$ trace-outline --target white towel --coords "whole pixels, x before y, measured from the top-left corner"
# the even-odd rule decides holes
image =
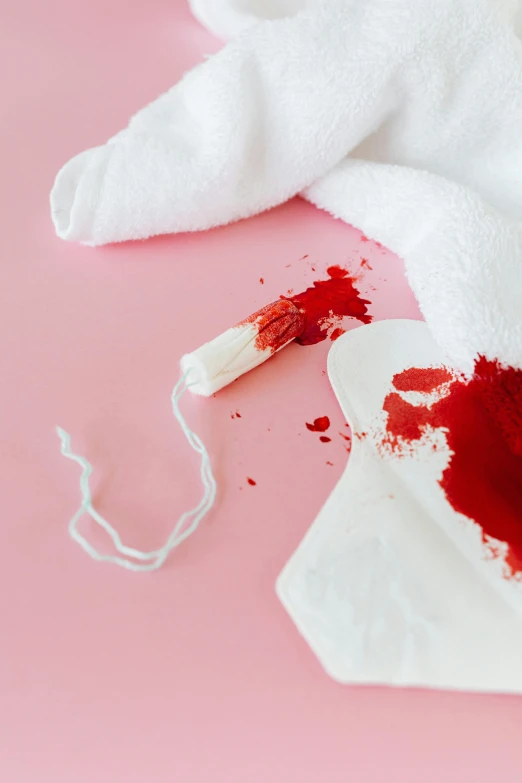
[[[51,196],[53,220],[60,237],[93,245],[169,232],[200,230],[252,215],[298,194],[359,228],[404,257],[409,280],[431,330],[450,361],[468,371],[477,352],[522,367],[522,50],[522,0],[327,0],[288,0],[284,3],[229,0],[191,0],[196,14],[223,35],[244,31],[216,55],[186,75],[179,84],[134,116],[127,128],[104,146],[88,150],[67,163],[58,175]],[[290,17],[257,23],[261,10],[272,15]]]

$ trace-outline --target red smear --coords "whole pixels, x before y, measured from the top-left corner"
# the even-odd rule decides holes
[[[306,254],[299,259],[299,260],[303,260],[308,258],[309,256],[309,254]]]
[[[306,426],[310,431],[321,432],[325,432],[330,426],[330,419],[326,416],[316,418],[312,424],[306,422]]]
[[[264,284],[264,279],[262,276],[259,280],[260,284]]]
[[[362,299],[352,279],[346,270],[338,266],[331,266],[327,270],[330,279],[314,282],[313,288],[308,288],[304,292],[291,297],[290,301],[297,307],[304,317],[304,330],[295,340],[302,345],[311,345],[325,340],[331,327],[338,328],[343,317],[353,317],[364,323],[371,323],[372,317],[366,313],[369,300]]]
[[[319,440],[324,443],[326,443],[331,442],[331,438],[330,438],[326,436],[320,436]]]
[[[360,265],[362,267],[360,268],[365,268],[369,270],[371,270],[373,269],[370,265],[367,259],[363,258],[362,257]]]
[[[328,462],[327,460],[326,465],[333,466],[333,463],[329,461]]]
[[[240,415],[239,411],[236,411],[236,416],[237,418],[241,418],[241,413]]]
[[[498,553],[490,537],[508,544],[506,563],[509,576],[522,573],[522,371],[479,357],[471,380],[453,379],[448,395],[430,406],[412,406],[393,391],[386,398],[383,406],[388,415],[385,443],[399,453],[403,444],[419,441],[426,427],[444,428],[448,445],[452,453],[450,461],[439,482],[453,508],[480,525],[484,542],[493,556]],[[440,383],[447,383],[449,374],[439,370],[413,368],[394,377],[394,387],[405,391],[434,390],[434,372],[441,372]]]
[[[237,326],[243,326],[250,323],[255,324],[258,330],[255,342],[256,348],[260,351],[269,350],[274,353],[292,340],[301,335],[305,327],[305,317],[299,308],[290,300],[282,299],[266,306],[242,321]]]
[[[339,432],[339,434],[344,440],[349,441],[351,442],[351,438],[350,435],[347,435],[341,432]]]
[[[446,368],[428,368],[424,369],[410,368],[394,376],[393,383],[394,387],[399,391],[413,391],[423,393],[428,393],[432,392],[444,383],[450,382],[455,378]]]
[[[256,486],[256,481],[249,477],[247,477],[247,481],[249,485],[254,486]]]
[[[337,327],[331,332],[330,337],[331,340],[334,341],[336,340],[346,332],[346,330],[341,327]]]

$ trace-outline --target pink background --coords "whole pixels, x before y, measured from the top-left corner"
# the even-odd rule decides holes
[[[345,424],[324,372],[328,343],[308,348],[292,346],[209,401],[186,397],[182,410],[209,447],[219,483],[218,505],[196,534],[156,575],[135,575],[91,561],[67,536],[67,522],[78,506],[78,469],[61,458],[54,426],[59,423],[73,434],[73,445],[94,463],[97,506],[123,531],[125,541],[144,548],[160,545],[178,514],[199,499],[198,468],[171,416],[169,397],[180,356],[290,288],[300,291],[334,262],[358,270],[362,253],[374,267],[360,279],[376,317],[419,316],[398,259],[360,240],[360,234],[297,200],[258,218],[205,234],[170,237],[96,250],[65,244],[53,235],[47,197],[56,171],[72,154],[104,141],[127,123],[128,116],[177,80],[183,72],[219,46],[190,17],[184,0],[15,0],[2,2],[0,52],[2,74],[0,312],[1,519],[0,779],[6,783],[237,782],[296,781],[430,783],[445,781],[521,781],[522,700],[516,698],[339,686],[325,675],[274,596],[274,580],[340,476],[348,456],[339,432]],[[332,443],[323,445],[304,423],[324,414],[332,418]]]

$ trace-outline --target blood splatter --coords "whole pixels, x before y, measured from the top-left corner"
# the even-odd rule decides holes
[[[349,441],[351,442],[351,438],[350,435],[347,435],[341,432],[339,432],[340,435],[344,440]]]
[[[257,482],[253,479],[249,477],[247,477],[247,481],[249,485],[254,486],[256,486]]]
[[[369,270],[371,270],[373,269],[370,265],[367,259],[363,258],[361,258],[360,268],[365,268]]]
[[[432,392],[445,383],[450,382],[455,378],[446,368],[428,368],[424,369],[414,368],[409,368],[400,373],[395,375],[393,379],[393,385],[399,391],[413,391],[423,393],[428,393]]]
[[[260,284],[264,284],[264,279],[262,276],[259,280]]]
[[[479,356],[476,362],[473,375],[470,379],[452,377],[449,393],[429,407],[411,405],[395,392],[388,394],[383,405],[388,415],[384,444],[400,454],[402,446],[419,440],[428,427],[444,429],[451,458],[439,482],[454,510],[473,520],[481,527],[483,540],[492,555],[499,553],[491,539],[505,542],[508,548],[506,559],[506,575],[521,578],[522,566],[522,371]],[[434,390],[434,369],[412,368],[394,377],[394,387],[404,391]],[[440,374],[441,383],[448,383],[448,375]]]
[[[326,443],[331,442],[331,438],[330,438],[326,436],[320,436],[319,440],[323,443]]]
[[[309,254],[306,254],[302,256],[299,260],[304,260],[308,258],[309,256]]]
[[[325,432],[330,426],[330,421],[327,415],[322,417],[319,417],[314,420],[313,423],[305,423],[308,430],[316,432]]]
[[[367,306],[371,301],[363,299],[354,284],[354,278],[350,277],[347,271],[338,266],[331,266],[327,269],[328,279],[315,281],[312,287],[294,296],[293,289],[289,289],[286,296],[281,296],[279,301],[269,304],[251,315],[239,323],[238,328],[252,323],[258,329],[254,344],[259,351],[269,350],[272,354],[294,339],[301,345],[311,345],[326,340],[329,332],[332,340],[337,339],[344,330],[340,325],[343,317],[353,317],[366,324],[371,322],[372,316],[367,313]]]
[[[328,462],[327,460],[326,465],[333,466],[333,463],[329,461]]]
[[[291,297],[290,301],[297,307],[304,317],[304,330],[295,340],[302,345],[310,345],[315,344],[326,339],[329,330],[338,328],[343,317],[347,316],[353,317],[366,324],[371,322],[372,318],[367,312],[367,306],[371,302],[361,298],[360,294],[354,283],[354,279],[348,275],[348,271],[338,266],[331,266],[326,270],[330,279],[315,281],[313,287]]]

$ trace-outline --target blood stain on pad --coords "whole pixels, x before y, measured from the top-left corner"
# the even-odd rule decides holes
[[[388,415],[382,446],[400,454],[404,446],[420,440],[429,428],[443,429],[451,455],[439,483],[453,509],[476,522],[481,528],[483,541],[492,556],[500,554],[494,541],[504,542],[508,548],[505,561],[507,576],[522,580],[522,371],[480,356],[476,361],[472,378],[456,377],[443,368],[410,368],[394,376],[393,386],[403,392],[434,392],[437,387],[451,382],[448,393],[429,406],[411,404],[394,391],[385,397],[383,408]]]
[[[422,393],[429,393],[434,391],[445,383],[450,382],[454,379],[454,375],[445,368],[409,368],[395,375],[393,379],[393,385],[397,390],[406,392],[411,391]]]

